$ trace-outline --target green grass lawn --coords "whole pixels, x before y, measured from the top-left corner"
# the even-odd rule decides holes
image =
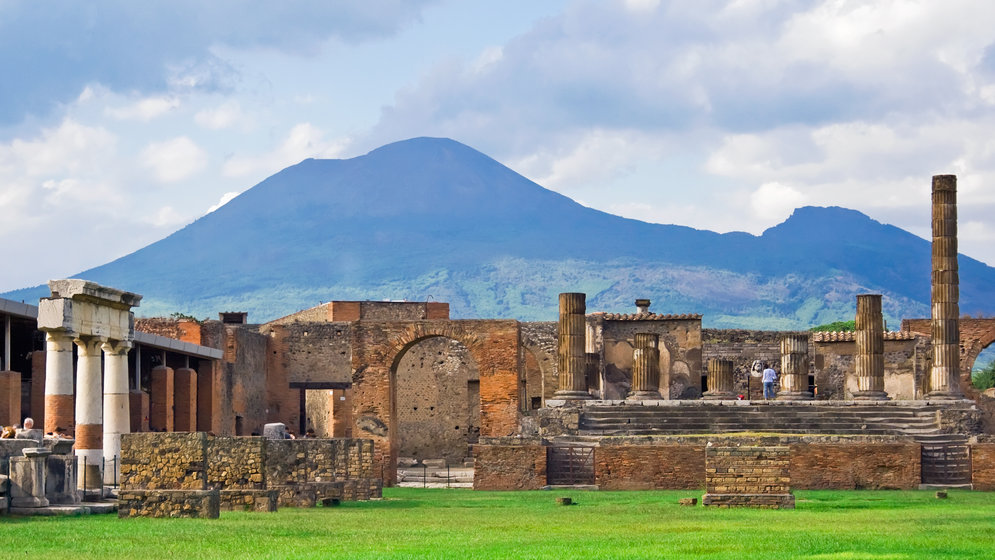
[[[949,499],[938,500],[928,491],[796,491],[796,510],[720,509],[678,506],[679,497],[701,497],[701,491],[600,492],[596,491],[475,492],[468,490],[386,489],[384,500],[312,509],[282,509],[277,513],[223,513],[220,520],[170,519],[119,519],[114,515],[61,518],[0,517],[0,558],[125,558],[131,560],[149,558],[639,558],[815,558],[820,559],[995,558],[995,493],[951,491]],[[578,505],[559,506],[554,498],[571,496]]]

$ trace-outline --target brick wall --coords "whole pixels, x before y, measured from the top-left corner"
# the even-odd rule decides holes
[[[600,489],[607,490],[682,489],[699,489],[704,486],[705,458],[704,449],[703,445],[669,445],[647,446],[625,445],[603,445],[595,450],[595,482]]]
[[[480,444],[473,446],[475,469],[473,486],[475,490],[532,490],[539,489],[546,485],[546,447],[537,443],[520,445],[498,445]]]
[[[975,490],[991,491],[995,490],[995,443],[980,443],[971,445],[972,465],[972,481]]]
[[[744,446],[732,447],[706,446],[705,475],[706,493],[703,499],[704,506],[730,507],[794,508],[794,498],[790,493],[791,481],[789,473],[789,448],[785,446]]]
[[[920,444],[913,442],[897,442],[893,443],[812,444],[799,443],[791,444],[790,470],[792,486],[801,489],[917,489],[920,483]]]

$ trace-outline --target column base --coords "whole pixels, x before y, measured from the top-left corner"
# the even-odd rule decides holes
[[[780,401],[802,401],[813,400],[814,398],[813,393],[806,391],[800,391],[796,392],[780,391],[774,399]]]
[[[569,390],[567,391],[558,391],[553,394],[553,399],[564,400],[589,400],[593,398],[587,391],[575,391]]]
[[[628,401],[655,400],[662,400],[662,397],[659,391],[637,391],[628,395],[625,400]]]
[[[713,392],[712,391],[703,393],[702,400],[736,400],[736,395],[732,392],[717,391]]]
[[[853,400],[862,401],[886,401],[891,400],[887,393],[883,391],[858,391],[853,394]]]
[[[944,401],[958,401],[967,400],[965,396],[959,392],[943,391],[929,392],[925,396],[925,400]]]

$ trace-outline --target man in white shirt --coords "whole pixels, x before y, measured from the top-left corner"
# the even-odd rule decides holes
[[[768,365],[762,372],[763,391],[765,400],[773,399],[775,397],[774,388],[774,384],[777,380],[778,377],[776,371]]]

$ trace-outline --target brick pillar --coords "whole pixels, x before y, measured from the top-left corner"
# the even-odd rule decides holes
[[[174,372],[172,368],[160,364],[151,370],[150,421],[150,430],[155,431],[163,431],[170,432],[174,431]]]
[[[150,429],[150,406],[149,395],[143,391],[139,390],[131,390],[129,396],[130,432],[148,432]]]
[[[104,417],[103,431],[104,482],[110,484],[116,483],[120,477],[121,434],[130,433],[130,408],[128,370],[128,353],[132,345],[129,341],[116,341],[103,344],[104,361],[103,410]]]
[[[204,360],[200,362],[197,373],[197,431],[210,432],[220,435],[220,430],[216,429],[214,425],[214,409],[215,405],[216,391],[214,385],[214,374],[213,361]]]
[[[73,364],[73,342],[72,333],[64,331],[48,331],[46,335],[45,384],[45,398],[44,429],[46,433],[53,432],[58,428],[62,429],[68,434],[73,434],[75,430]]]
[[[559,298],[559,326],[558,349],[559,371],[559,389],[554,395],[554,399],[578,400],[591,398],[587,390],[585,342],[586,338],[586,295],[582,293],[560,293]]]
[[[21,420],[21,376],[20,372],[10,371],[0,371],[0,425],[5,426],[20,424]]]
[[[712,400],[727,400],[735,398],[733,387],[733,361],[721,359],[710,359],[707,364],[708,372],[707,383],[708,381],[708,391],[703,394],[703,399]]]
[[[780,380],[781,388],[777,396],[777,400],[809,400],[813,398],[812,393],[808,391],[808,375],[809,371],[808,352],[808,335],[787,335],[781,341],[781,376]]]
[[[882,296],[877,294],[865,294],[857,296],[856,330],[855,335],[856,346],[855,372],[858,389],[854,394],[855,400],[887,400],[888,396],[884,389],[884,342],[883,333]]]
[[[662,400],[659,390],[659,379],[660,375],[659,362],[659,338],[657,334],[647,333],[635,333],[634,338],[632,380],[631,392],[626,400]]]
[[[192,432],[197,431],[197,376],[196,371],[190,368],[177,368],[174,373],[174,430],[180,432]]]
[[[933,362],[930,377],[930,392],[926,395],[930,400],[962,399],[963,394],[960,388],[958,243],[957,234],[956,175],[936,175],[932,181],[932,315],[932,332]]]
[[[77,396],[76,400],[75,453],[80,464],[79,484],[85,484],[87,489],[102,490],[103,482],[102,471],[103,453],[102,371],[101,348],[106,339],[92,336],[79,336],[75,341],[77,348],[77,379],[76,386]]]

